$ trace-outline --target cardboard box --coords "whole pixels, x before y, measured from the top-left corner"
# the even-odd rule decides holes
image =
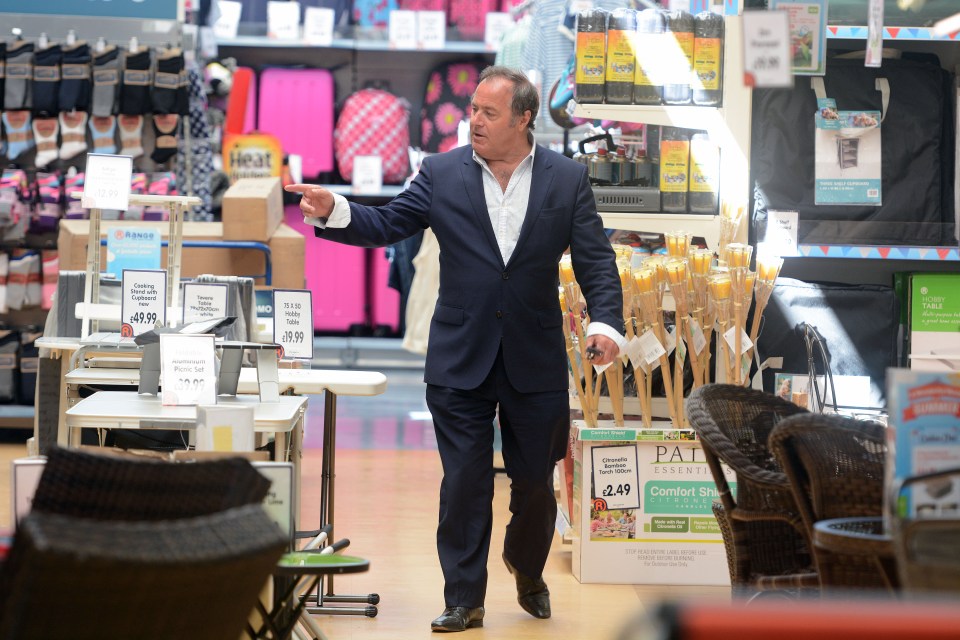
[[[944,273],[932,274],[915,274],[911,277],[909,326],[910,368],[931,371],[960,371],[960,275]]]
[[[181,263],[181,277],[192,277],[203,274],[250,276],[257,276],[256,284],[264,284],[265,264],[265,253],[255,249],[239,249],[218,246],[211,248],[184,248]],[[272,286],[280,288],[305,289],[304,268],[305,240],[303,235],[282,223],[267,243],[271,252],[272,272]],[[58,242],[61,270],[85,270],[89,224],[88,220],[65,220],[60,220]],[[200,241],[223,242],[223,223],[201,222],[184,222],[183,227],[183,241]],[[163,242],[167,240],[168,222],[124,221],[108,221],[101,224],[101,237],[105,238],[110,229],[120,227],[159,229]],[[106,267],[106,249],[101,247],[101,270]],[[166,265],[166,248],[162,248],[161,265]]]
[[[572,523],[572,573],[582,583],[651,584],[666,585],[729,585],[729,573],[724,545],[718,524],[712,512],[712,502],[720,497],[699,443],[691,429],[657,428],[645,430],[640,422],[627,422],[624,428],[615,428],[613,421],[601,421],[599,428],[590,428],[580,421],[573,421],[574,463]],[[730,485],[735,488],[734,476],[730,470]]]
[[[241,240],[268,241],[284,219],[280,177],[263,177],[261,178],[242,178],[230,187],[223,196],[222,205],[223,239],[228,240]]]

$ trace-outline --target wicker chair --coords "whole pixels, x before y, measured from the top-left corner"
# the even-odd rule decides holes
[[[768,445],[787,475],[809,539],[814,540],[814,523],[827,519],[882,515],[886,447],[884,427],[880,424],[838,416],[807,413],[793,416],[777,424],[771,433]],[[835,553],[813,545],[813,552],[822,587],[882,589],[892,592],[896,587],[889,578],[896,574],[892,566],[885,566],[887,560],[854,548],[848,553]]]
[[[686,401],[688,419],[698,436],[719,493],[722,509],[715,508],[726,549],[732,587],[742,594],[757,591],[818,587],[818,581],[806,533],[786,476],[767,446],[767,440],[772,429],[780,420],[806,410],[770,394],[734,385],[710,384],[694,390]],[[730,486],[724,465],[736,474],[736,498]]]
[[[21,521],[7,560],[0,569],[0,637],[8,639],[78,640],[112,638],[136,638],[140,640],[237,640],[247,625],[248,616],[289,541],[258,505],[249,505],[206,516],[170,521],[125,522],[88,519],[34,511]]]
[[[248,504],[261,504],[269,489],[270,481],[256,470],[247,460],[240,458],[213,459],[190,463],[173,463],[144,459],[138,459],[53,447],[50,452],[33,499],[32,510],[104,520],[166,520],[210,514]]]
[[[954,510],[953,514],[918,518],[896,515],[891,519],[891,529],[899,575],[904,592],[922,597],[928,597],[934,592],[960,594],[960,516],[960,512]],[[892,514],[899,514],[897,504],[903,491],[925,483],[934,494],[950,489],[950,482],[955,493],[960,485],[960,467],[908,477],[890,493],[890,509]]]

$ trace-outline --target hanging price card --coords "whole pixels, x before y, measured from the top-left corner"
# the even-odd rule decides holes
[[[621,446],[596,446],[591,449],[593,460],[593,501],[604,500],[605,510],[624,509],[640,509],[640,502],[638,486],[637,445],[623,445]]]
[[[732,327],[724,333],[724,338],[731,350],[731,354],[735,351],[736,331],[736,327]],[[741,348],[741,354],[743,354],[753,347],[753,344],[748,335],[743,329],[740,330]]]
[[[744,57],[744,85],[751,87],[792,87],[793,79],[791,70],[789,22],[787,13],[780,11],[754,11],[744,11],[743,19]]]
[[[648,330],[640,336],[640,345],[644,360],[647,364],[651,364],[658,362],[659,358],[667,353],[663,346],[655,335],[651,330]]]
[[[227,316],[227,284],[219,284],[185,283],[183,287],[183,313],[182,320],[183,324],[214,318],[222,318]]]
[[[87,154],[85,173],[84,190],[81,202],[83,208],[92,209],[109,209],[126,211],[128,208],[132,174],[132,157],[124,156],[101,154]]]
[[[389,13],[388,35],[390,48],[395,49],[415,49],[417,45],[417,20],[415,11],[403,10],[394,10]]]
[[[445,48],[446,26],[446,16],[444,11],[417,11],[417,40],[419,49],[428,50],[439,50]]]
[[[290,1],[269,0],[267,4],[268,18],[268,37],[283,40],[297,40],[300,36],[300,2]]]
[[[242,3],[234,0],[219,0],[218,5],[220,15],[213,26],[213,30],[214,34],[217,39],[231,39],[237,36],[238,28],[242,10]]]
[[[691,317],[689,320],[689,325],[693,340],[693,345],[696,353],[699,357],[700,354],[707,345],[706,338],[702,329],[697,321]]]
[[[155,328],[159,322],[161,326],[166,324],[167,272],[162,270],[133,270],[127,269],[122,272],[121,323],[121,335],[129,337],[135,336]]]
[[[273,291],[274,323],[274,342],[282,346],[282,358],[294,358],[313,359],[313,329],[311,292],[307,290],[288,290],[278,289]]]
[[[486,14],[484,40],[487,50],[494,51],[499,50],[503,33],[512,26],[513,21],[509,13],[501,12],[491,12]]]
[[[211,405],[216,403],[215,349],[215,336],[209,335],[160,334],[161,369],[161,401],[163,405],[195,405],[200,404]]]
[[[640,369],[643,363],[642,350],[640,338],[635,336],[628,341],[625,352],[631,364],[634,369]]]
[[[334,9],[322,7],[306,7],[304,18],[304,32],[303,36],[305,41],[311,44],[319,46],[329,46],[333,43],[334,32],[335,14]]]
[[[884,0],[869,0],[867,48],[865,58],[865,66],[879,68],[882,63],[884,8]]]
[[[356,195],[378,195],[382,190],[382,180],[383,176],[382,167],[382,160],[380,156],[357,156],[354,158],[352,188],[352,193]]]

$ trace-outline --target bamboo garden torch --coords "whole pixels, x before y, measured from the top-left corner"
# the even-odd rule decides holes
[[[746,335],[745,326],[750,300],[746,295],[749,266],[752,254],[752,246],[740,243],[729,243],[726,248],[726,259],[730,277],[732,310],[734,354],[733,359],[734,363],[733,370],[734,376],[732,380],[735,384],[743,384],[743,366],[741,360],[744,353],[743,336]],[[752,279],[749,286],[752,294]]]
[[[644,263],[644,267],[634,273],[634,280],[646,329],[641,339],[644,343],[643,352],[646,361],[659,360],[670,417],[674,427],[678,425],[675,397],[669,363],[664,347],[665,341],[662,318],[662,291],[655,269],[660,267],[658,261],[648,259]],[[651,376],[647,377],[647,394],[652,395]]]

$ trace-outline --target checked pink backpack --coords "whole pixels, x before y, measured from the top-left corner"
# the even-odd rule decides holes
[[[354,157],[368,155],[380,155],[382,162],[383,184],[402,184],[409,172],[409,107],[405,102],[390,92],[378,89],[367,88],[352,94],[343,105],[334,130],[334,148],[339,172],[345,181],[353,182]]]

